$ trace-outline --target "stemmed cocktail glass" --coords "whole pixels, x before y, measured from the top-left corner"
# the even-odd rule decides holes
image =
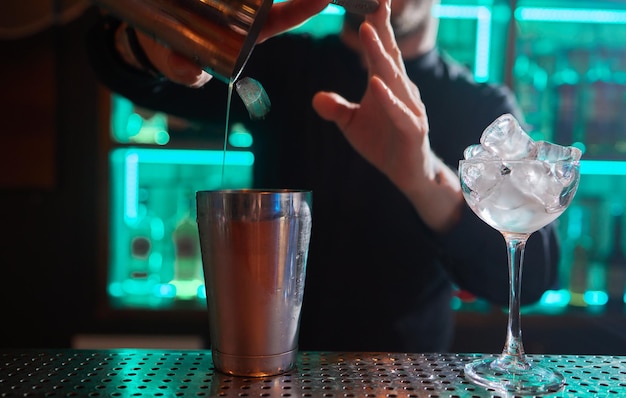
[[[561,215],[571,202],[577,189],[580,177],[579,168],[580,151],[576,148],[559,146],[545,142],[534,142],[527,136],[523,137],[528,147],[524,154],[509,155],[517,160],[505,160],[499,156],[508,156],[498,152],[498,142],[506,145],[511,143],[511,134],[517,139],[520,128],[510,115],[506,115],[508,119],[496,121],[483,135],[480,145],[469,147],[465,152],[465,159],[459,162],[459,175],[464,196],[470,208],[484,221],[503,235],[507,247],[510,282],[509,313],[506,342],[501,355],[478,360],[467,364],[465,368],[465,376],[477,384],[493,389],[521,394],[537,394],[558,391],[564,383],[564,378],[560,373],[532,362],[526,358],[522,344],[520,318],[520,301],[522,265],[526,242],[532,233],[547,225]],[[495,137],[486,136],[495,128]],[[519,131],[512,133],[508,129]]]

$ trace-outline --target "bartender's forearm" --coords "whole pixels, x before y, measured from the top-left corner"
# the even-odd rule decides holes
[[[444,233],[453,227],[459,220],[464,204],[461,188],[456,172],[451,169],[440,159],[433,155],[432,157],[431,174],[409,191],[405,191],[405,193],[426,225],[427,225],[434,231],[438,233]]]

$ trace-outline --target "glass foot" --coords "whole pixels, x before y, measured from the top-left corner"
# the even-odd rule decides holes
[[[501,391],[511,392],[524,395],[532,395],[546,393],[553,393],[559,391],[565,383],[565,379],[560,373],[545,367],[530,363],[522,359],[503,356],[499,357],[482,359],[465,365],[465,376],[471,381],[481,386]]]

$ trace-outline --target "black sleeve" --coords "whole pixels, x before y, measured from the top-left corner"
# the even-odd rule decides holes
[[[449,232],[440,238],[440,246],[444,265],[458,286],[495,304],[506,306],[508,302],[509,284],[507,250],[505,241],[501,234],[478,218],[466,204],[464,206],[460,222]],[[521,299],[523,304],[533,303],[540,299],[545,290],[553,288],[557,275],[559,255],[559,246],[554,223],[532,234],[527,243],[522,268],[522,280]]]

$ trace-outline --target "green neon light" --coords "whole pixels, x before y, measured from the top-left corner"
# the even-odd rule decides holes
[[[616,175],[621,176],[626,175],[626,161],[612,161],[590,160],[582,160],[580,163],[580,173],[587,175]]]
[[[157,149],[135,148],[114,150],[126,159],[126,164],[133,163],[175,164],[192,165],[221,165],[225,161],[225,165],[252,166],[254,163],[254,156],[252,152],[246,151],[226,151],[225,156],[223,151],[217,150],[199,150],[177,149]]]
[[[585,292],[583,298],[584,296],[584,301],[589,305],[604,305],[608,303],[608,295],[606,292],[602,291],[591,291],[591,290]]]
[[[450,303],[452,310],[457,311],[461,309],[462,305],[463,304],[461,299],[459,297],[453,296]]]
[[[138,217],[138,155],[135,153],[130,153],[125,158],[124,167],[125,165],[125,180],[124,185],[126,194],[124,197],[124,216],[126,222],[131,222]]]
[[[475,20],[477,24],[474,69],[474,77],[477,82],[485,82],[489,80],[490,76],[490,67],[491,35],[493,15],[491,7],[485,6],[463,5],[445,5],[437,4],[433,6],[432,14],[441,19],[462,19]],[[304,24],[292,30],[294,32],[302,31],[315,34],[322,36],[331,33],[337,33],[341,28],[342,22],[342,18],[333,18],[337,16],[341,17],[345,12],[343,8],[330,3],[319,15],[312,18]],[[275,0],[275,3],[283,2],[288,0]]]
[[[616,24],[622,24],[626,23],[626,11],[620,10],[609,10],[566,8],[521,7],[515,10],[515,19],[522,21],[541,21],[564,22],[589,23]]]
[[[132,113],[128,117],[126,125],[126,136],[131,137],[136,135],[140,132],[143,125],[143,119],[140,115],[136,113]]]
[[[234,147],[245,148],[251,147],[253,143],[253,139],[252,135],[248,132],[244,131],[245,132],[234,132],[230,134],[228,139],[230,145]]]
[[[491,39],[491,12],[489,8],[485,7],[479,7],[478,12],[477,32],[476,41],[476,55],[474,72],[475,78],[478,81],[485,82],[489,80],[489,67],[490,51],[491,47],[490,43]]]
[[[160,284],[155,287],[155,293],[158,297],[173,298],[176,296],[176,290],[174,286],[169,284]]]
[[[172,281],[168,284],[172,287],[176,297],[179,297],[185,299],[190,299],[199,296],[204,289],[203,280],[197,279],[187,281]]]
[[[435,5],[433,8],[433,15],[440,19],[444,18],[455,19],[469,19],[476,20],[477,24],[474,75],[475,79],[480,82],[484,82],[489,80],[489,65],[490,61],[492,13],[490,8],[485,6],[447,5]]]
[[[159,145],[165,145],[170,142],[170,137],[168,132],[164,130],[159,130],[161,131],[156,132],[154,136],[154,142]]]
[[[559,290],[549,290],[545,292],[540,300],[540,305],[550,307],[563,307],[567,306],[570,300],[570,292],[564,288]]]
[[[246,151],[232,151],[204,150],[168,149],[124,148],[119,148],[111,152],[112,159],[123,159],[124,169],[124,210],[124,218],[127,223],[132,223],[138,216],[139,164],[166,164],[199,165],[252,166],[254,162],[254,156],[252,152]]]
[[[329,15],[343,15],[345,12],[344,8],[333,4],[329,4],[322,12],[322,14]]]
[[[445,5],[437,4],[439,5],[434,5],[432,11],[434,16],[439,18],[462,19],[478,19],[481,15],[485,8],[488,12],[490,10],[484,6],[453,5]]]
[[[124,292],[122,288],[122,286],[120,282],[114,282],[108,285],[108,292],[111,297],[122,297],[124,296]]]

